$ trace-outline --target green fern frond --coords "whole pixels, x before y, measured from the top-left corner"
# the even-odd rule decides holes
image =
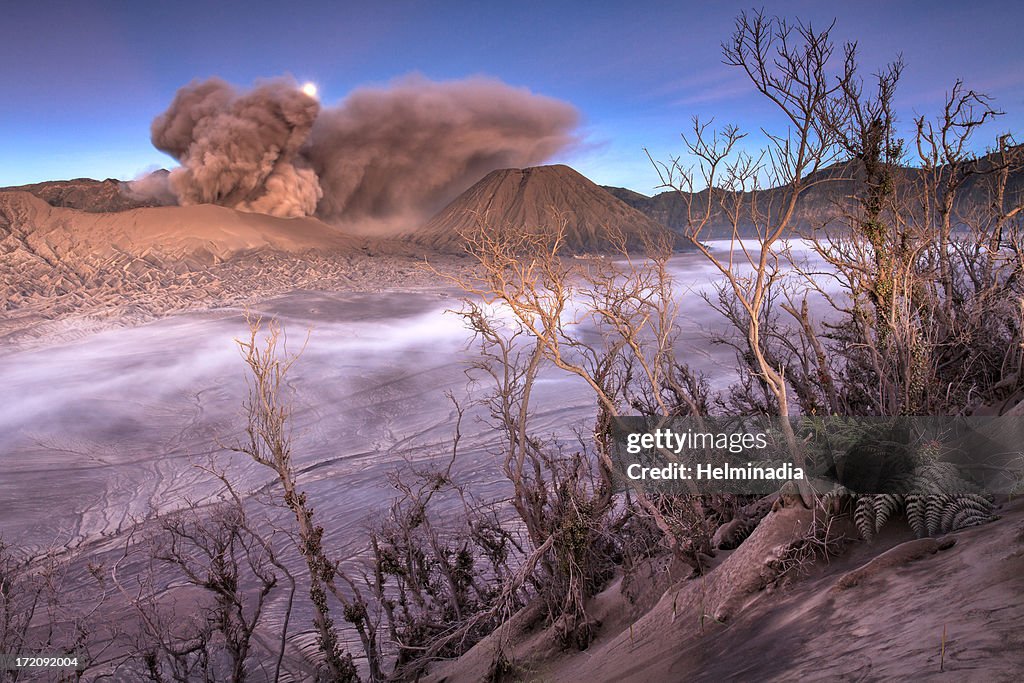
[[[936,494],[929,495],[889,493],[885,494],[863,495],[856,498],[854,521],[863,538],[870,542],[890,520],[903,512],[908,524],[918,537],[922,537],[955,531],[985,523],[994,519],[992,501],[978,494],[964,494],[958,495]]]
[[[899,494],[886,494],[872,496],[875,515],[874,526],[875,533],[878,533],[889,519],[899,514],[903,506],[903,496]]]
[[[943,512],[946,508],[953,500],[952,496],[944,495],[930,495],[925,497],[926,503],[926,509],[925,516],[928,535],[937,535],[942,532],[942,524]]]
[[[948,533],[994,520],[992,499],[981,494],[977,486],[962,476],[956,465],[949,462],[932,462],[918,467],[913,471],[891,477],[883,486],[886,493],[870,494],[857,494],[838,484],[821,498],[821,506],[827,511],[840,512],[842,501],[852,501],[854,523],[864,539],[870,541],[894,518],[902,514],[910,527],[918,537]]]
[[[928,530],[925,516],[927,504],[927,496],[912,494],[905,497],[905,511],[908,523],[918,538],[924,537],[928,535]]]
[[[948,462],[936,462],[925,465],[916,471],[919,482],[917,492],[930,494],[951,495],[978,493],[978,488],[962,477],[956,465]]]
[[[820,500],[820,508],[830,514],[838,514],[842,509],[845,503],[850,500],[854,500],[856,496],[844,486],[837,484],[823,495]]]
[[[944,508],[942,516],[942,531],[947,532],[982,524],[992,519],[991,508],[991,503],[983,497],[978,495],[957,496]]]
[[[883,486],[883,490],[896,494],[906,494],[914,492],[917,488],[919,478],[916,473],[909,472],[888,479]]]
[[[874,504],[871,496],[862,496],[858,499],[854,517],[855,523],[863,538],[869,541],[873,538],[876,528],[875,518],[876,514]]]

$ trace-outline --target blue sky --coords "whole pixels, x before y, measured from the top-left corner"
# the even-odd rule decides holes
[[[749,130],[780,125],[776,115],[735,70],[721,64],[720,42],[729,36],[736,14],[751,5],[731,2],[618,3],[534,1],[269,3],[252,2],[36,2],[4,7],[0,39],[0,186],[79,176],[129,178],[150,167],[172,164],[149,143],[149,122],[167,106],[177,88],[195,78],[218,76],[243,86],[261,78],[288,74],[318,83],[323,101],[331,104],[359,85],[382,84],[412,72],[441,80],[484,75],[573,103],[582,113],[584,144],[551,161],[567,162],[598,183],[620,185],[651,195],[658,178],[643,152],[645,146],[660,160],[682,152],[679,136],[695,114]],[[1024,21],[1024,3],[975,1],[954,3],[889,1],[852,3],[798,2],[765,3],[766,12],[823,25],[838,19],[833,34],[839,42],[858,39],[864,71],[876,71],[900,52],[907,63],[897,102],[902,121],[908,128],[914,115],[935,113],[956,77],[996,97],[996,104],[1008,113],[987,133],[1024,129],[1024,55],[1019,34]]]

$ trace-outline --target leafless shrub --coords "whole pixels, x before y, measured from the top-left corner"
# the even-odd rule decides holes
[[[371,668],[371,678],[378,681],[381,677],[374,624],[367,620],[366,603],[357,584],[348,578],[329,557],[323,542],[324,528],[314,523],[314,509],[299,486],[292,463],[289,424],[291,405],[286,383],[287,373],[298,356],[287,354],[280,326],[273,320],[268,326],[264,338],[260,339],[262,320],[250,318],[250,338],[237,341],[250,372],[250,393],[246,403],[248,440],[234,449],[273,471],[281,488],[283,502],[295,517],[298,548],[309,570],[310,594],[319,647],[325,658],[323,675],[332,681],[358,680],[351,655],[342,651],[327,595],[333,596],[342,606],[346,620],[353,624],[359,634]],[[350,594],[343,593],[338,586],[339,579],[347,585]]]
[[[788,417],[792,411],[787,358],[778,352],[770,303],[777,297],[785,249],[784,239],[794,232],[798,202],[812,186],[833,179],[818,172],[838,157],[836,118],[841,116],[832,103],[841,86],[830,80],[828,66],[834,50],[829,28],[822,31],[755,12],[738,16],[734,33],[723,45],[724,63],[742,69],[755,88],[782,111],[790,126],[785,134],[766,133],[770,144],[759,156],[735,151],[744,134],[732,126],[712,131],[708,124],[695,119],[692,134],[683,140],[696,165],[691,168],[678,159],[656,165],[664,186],[679,192],[687,207],[686,238],[723,275],[724,285],[715,304],[740,334],[744,345],[738,349],[740,384],[733,389],[733,401]],[[713,219],[724,218],[731,229],[731,246],[726,256],[717,255],[702,241]],[[790,425],[782,420],[783,434],[795,465],[805,466],[803,453]],[[753,236],[753,248],[740,238],[745,234]],[[759,193],[763,181],[776,190]]]
[[[232,492],[230,500],[210,508],[191,505],[158,518],[158,532],[150,539],[148,551],[158,570],[162,568],[202,591],[207,598],[198,598],[199,610],[188,610],[188,619],[176,620],[174,604],[169,606],[152,594],[140,594],[134,601],[139,612],[146,645],[142,649],[142,659],[146,665],[145,674],[152,680],[194,680],[199,673],[217,680],[246,681],[254,669],[268,661],[274,664],[272,679],[280,679],[295,583],[294,578],[277,556],[272,544],[250,523],[240,500]],[[271,593],[281,586],[289,591],[281,634],[276,653],[256,646],[255,636]]]
[[[834,557],[839,556],[847,545],[854,540],[839,530],[836,516],[816,505],[813,509],[814,516],[806,531],[798,538],[791,542],[781,557],[772,564],[776,574],[776,581],[805,575],[815,566],[823,562],[827,563]]]
[[[95,643],[94,638],[103,641],[110,626],[96,620],[96,616],[106,605],[108,590],[102,578],[102,568],[89,566],[89,576],[72,580],[69,574],[74,554],[54,549],[36,556],[29,555],[0,539],[0,653],[26,655],[78,655],[80,668],[65,675],[72,680],[80,679],[95,660],[106,652],[107,646]],[[21,680],[28,670],[11,670],[3,673],[12,681]]]
[[[791,311],[801,322],[801,337],[833,352],[845,362],[829,369],[830,402],[845,413],[880,415],[958,413],[1013,393],[1020,387],[1020,276],[1021,233],[1018,220],[1022,198],[1008,192],[1008,179],[1022,168],[1022,151],[1008,135],[1000,136],[997,148],[985,158],[970,152],[977,128],[999,114],[985,96],[955,84],[938,119],[917,118],[914,141],[917,167],[908,171],[904,141],[897,137],[891,103],[903,64],[897,62],[878,75],[876,93],[868,98],[854,75],[853,50],[849,48],[840,106],[848,112],[841,138],[858,174],[866,180],[857,189],[858,210],[842,217],[849,229],[840,235],[816,235],[811,245],[833,269],[845,296],[830,296],[812,284],[811,289],[841,314],[821,332],[808,323],[807,316]],[[988,193],[988,204],[975,199]]]
[[[452,470],[457,458],[463,409],[456,403],[457,418],[451,455],[441,467],[413,465],[389,474],[389,482],[398,495],[379,522],[375,522],[370,532],[370,569],[365,579],[375,606],[383,618],[394,654],[393,678],[412,679],[421,674],[425,665],[434,659],[454,657],[462,653],[524,604],[525,592],[503,596],[501,589],[512,577],[511,561],[522,556],[523,549],[514,533],[506,528],[495,505],[478,502],[454,478]]]
[[[523,522],[532,550],[525,564],[537,566],[548,613],[566,642],[583,648],[593,635],[594,626],[586,614],[585,600],[602,586],[623,550],[617,533],[636,515],[646,517],[656,531],[657,543],[701,572],[711,533],[694,533],[695,526],[707,526],[699,496],[653,497],[638,488],[619,498],[615,497],[610,449],[612,419],[639,409],[649,414],[703,416],[710,399],[706,382],[677,361],[673,347],[678,331],[675,321],[677,312],[667,265],[671,244],[650,242],[643,258],[629,253],[622,239],[616,258],[567,259],[558,255],[563,232],[557,223],[544,231],[510,231],[483,221],[477,230],[464,236],[478,267],[475,275],[453,278],[469,296],[461,313],[480,344],[481,354],[475,368],[494,388],[486,400],[494,428],[502,435],[503,471],[513,486],[512,505]],[[531,395],[538,373],[547,366],[580,378],[593,392],[598,406],[593,431],[579,435],[573,446],[551,442],[531,430]]]
[[[760,155],[737,151],[744,134],[733,126],[716,131],[698,120],[685,140],[692,167],[677,159],[657,165],[665,186],[680,191],[688,217],[687,238],[723,275],[724,286],[710,300],[739,334],[718,339],[737,348],[738,380],[721,405],[748,412],[885,415],[963,412],[1016,395],[1022,389],[1021,320],[1021,208],[1024,198],[1009,182],[1024,166],[1024,148],[1002,134],[992,152],[983,158],[973,152],[977,130],[1000,114],[989,98],[956,81],[938,118],[918,117],[910,145],[899,137],[892,102],[904,64],[898,59],[875,75],[869,90],[858,73],[856,44],[847,44],[838,76],[828,76],[834,46],[828,32],[755,13],[739,15],[733,37],[722,46],[726,62],[745,71],[754,87],[779,108],[790,122],[788,134],[769,137],[769,145]],[[829,272],[812,272],[787,254],[786,239],[796,235],[796,202],[817,184],[836,181],[852,183],[854,204],[838,204],[809,237],[811,247],[828,264]],[[732,245],[726,257],[714,254],[701,240],[711,226],[724,223],[731,227]],[[811,314],[814,302],[823,302],[833,313],[818,321]],[[783,279],[785,269],[804,277]],[[739,238],[751,235],[755,249]],[[799,456],[799,444],[790,439],[790,447]],[[838,283],[839,294],[823,286]],[[987,194],[987,203],[971,199]]]

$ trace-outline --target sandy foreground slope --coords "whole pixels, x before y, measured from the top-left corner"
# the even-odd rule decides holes
[[[853,542],[843,554],[798,573],[779,576],[777,564],[792,536],[810,524],[812,512],[797,506],[771,513],[738,549],[719,553],[714,569],[701,579],[672,579],[670,567],[654,567],[631,582],[620,579],[593,600],[592,613],[603,622],[598,639],[585,651],[565,651],[555,644],[551,633],[526,610],[459,659],[436,667],[429,679],[436,683],[483,680],[491,669],[501,642],[513,668],[508,680],[584,682],[622,681],[823,680],[920,680],[1017,681],[1024,666],[1024,499],[1004,505],[998,521],[949,535],[943,539],[916,539],[898,522],[872,544]]]

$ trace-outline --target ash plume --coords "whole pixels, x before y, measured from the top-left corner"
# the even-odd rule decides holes
[[[325,191],[318,213],[325,218],[338,220],[383,219],[435,212],[490,171],[500,168],[538,165],[574,141],[572,134],[579,118],[573,106],[492,80],[477,79],[440,83],[412,77],[386,88],[363,88],[352,93],[337,107],[323,111],[315,124],[306,153]]]
[[[283,79],[266,82],[245,93],[240,93],[219,78],[194,82],[180,89],[168,109],[154,120],[151,129],[153,145],[177,159],[181,165],[170,172],[169,185],[181,204],[212,203],[280,216],[298,216],[312,214],[322,193],[315,174],[297,153],[309,134],[320,108],[316,99],[305,94],[293,82]]]
[[[168,110],[153,120],[152,143],[181,162],[167,180],[180,204],[213,203],[281,216],[317,215],[330,221],[378,226],[424,219],[495,168],[537,165],[574,142],[578,113],[571,105],[493,80],[481,78],[437,83],[414,76],[385,87],[356,89],[336,106],[323,108],[293,81],[279,78],[242,93],[220,79],[194,82],[179,90]]]
[[[178,203],[177,197],[171,189],[169,179],[170,173],[164,169],[155,169],[155,170],[143,172],[133,180],[121,182],[120,191],[123,196],[135,201],[152,203],[159,206],[166,206]]]

